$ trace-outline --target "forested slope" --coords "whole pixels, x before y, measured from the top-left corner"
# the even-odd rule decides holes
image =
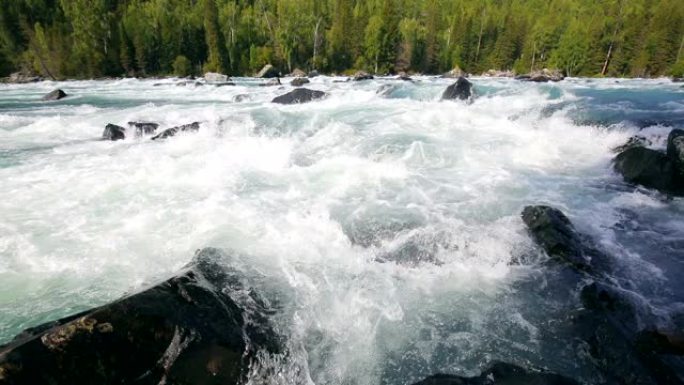
[[[478,73],[491,69],[512,69],[521,74],[545,67],[561,69],[571,76],[681,76],[684,68],[684,1],[678,0],[273,0],[0,0],[0,76],[21,69],[54,78],[134,75],[141,76],[172,74],[182,75],[212,71],[245,75],[251,74],[267,63],[274,63],[285,73],[296,67],[331,72],[360,69],[381,73],[401,71],[441,73],[457,66],[468,72]]]

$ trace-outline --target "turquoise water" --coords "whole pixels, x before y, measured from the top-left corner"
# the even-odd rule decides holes
[[[424,77],[412,83],[383,79],[359,83],[337,83],[334,78],[318,77],[307,87],[331,93],[324,101],[294,106],[271,105],[270,100],[291,87],[259,87],[254,79],[236,79],[236,87],[176,86],[176,80],[126,80],[0,85],[0,344],[26,327],[102,304],[170,275],[190,260],[195,250],[209,245],[232,251],[235,263],[278,308],[273,321],[288,339],[292,356],[287,362],[273,362],[287,380],[303,375],[313,383],[408,384],[435,372],[473,374],[493,359],[531,364],[589,381],[597,375],[572,338],[566,314],[580,305],[573,295],[546,292],[556,281],[524,230],[519,214],[527,204],[550,204],[565,211],[581,231],[590,235],[616,258],[615,279],[639,295],[661,314],[663,324],[684,309],[684,285],[678,282],[684,271],[684,200],[625,185],[611,169],[612,149],[637,133],[652,139],[654,148],[664,148],[667,132],[684,123],[684,89],[668,80],[571,79],[555,84],[533,84],[504,79],[472,78],[478,97],[470,104],[438,100],[450,80]],[[164,128],[199,121],[201,130],[159,142],[143,138],[114,142],[98,141],[106,123],[124,125],[129,121],[155,121]],[[72,96],[59,102],[40,102],[40,97],[58,86]]]

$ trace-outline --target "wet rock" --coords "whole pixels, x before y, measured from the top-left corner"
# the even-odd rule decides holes
[[[308,75],[309,78],[313,78],[321,75],[319,73],[317,70],[313,70],[309,72]]]
[[[675,161],[662,152],[642,147],[634,147],[626,150],[619,154],[614,160],[614,169],[623,176],[623,179],[628,183],[641,185],[648,188],[652,188],[668,194],[679,195],[684,195],[684,179]]]
[[[280,351],[280,341],[266,320],[267,309],[263,300],[250,290],[245,290],[238,275],[227,270],[216,262],[216,250],[206,249],[197,254],[192,264],[172,278],[150,288],[107,305],[93,309],[29,330],[7,345],[0,348],[0,382],[4,384],[189,384],[241,384],[258,351],[275,354]]]
[[[654,329],[652,330],[646,330],[639,332],[636,339],[638,349],[645,353],[649,353],[675,355],[684,356],[684,334],[680,331],[663,331]]]
[[[456,99],[461,100],[467,100],[471,98],[472,94],[472,84],[464,77],[459,77],[457,81],[453,84],[447,87],[442,96],[442,100],[452,100]]]
[[[669,158],[676,164],[677,170],[680,175],[684,176],[684,130],[680,129],[674,129],[669,133],[667,141],[667,146],[666,153]]]
[[[136,137],[141,137],[141,136],[154,134],[159,126],[159,124],[150,122],[128,122],[129,127],[134,128],[135,130]]]
[[[193,123],[179,126],[170,128],[165,130],[158,135],[153,137],[152,140],[165,139],[171,137],[175,135],[179,132],[194,132],[199,131],[200,125],[197,121]]]
[[[272,103],[285,104],[292,104],[305,103],[320,99],[321,99],[327,96],[325,92],[316,90],[312,90],[304,88],[298,88],[294,90],[283,95],[277,97],[272,100]]]
[[[291,85],[296,87],[300,87],[306,84],[310,83],[310,80],[306,78],[302,77],[297,77],[291,81]]]
[[[275,78],[280,76],[280,74],[278,70],[273,66],[271,64],[267,64],[257,73],[255,77],[260,78]]]
[[[568,265],[581,272],[595,274],[606,272],[610,270],[609,258],[593,246],[590,240],[578,233],[568,218],[560,210],[547,206],[526,206],[522,213],[522,218],[534,240],[552,259]]]
[[[588,352],[598,367],[610,381],[608,383],[633,384],[680,384],[684,383],[676,368],[666,357],[661,355],[663,349],[670,349],[670,345],[657,337],[654,342],[653,336],[640,330],[653,330],[650,320],[654,317],[649,307],[640,302],[638,297],[611,284],[600,282],[593,282],[583,287],[579,296],[585,308],[574,319],[577,334],[589,347]]]
[[[67,97],[68,96],[64,91],[60,89],[56,89],[45,95],[42,99],[44,101],[54,101],[62,99]]]
[[[566,377],[543,370],[536,370],[523,368],[509,363],[496,362],[488,369],[482,372],[480,376],[472,377],[464,377],[446,374],[437,374],[429,377],[413,385],[578,385],[579,383]]]
[[[368,72],[362,71],[358,71],[354,74],[353,79],[355,81],[371,80],[374,79],[374,76],[367,73]]]
[[[302,70],[298,68],[295,68],[289,76],[297,78],[302,78],[307,77],[307,73]]]
[[[208,83],[225,83],[229,81],[229,77],[228,76],[223,74],[217,73],[207,72],[204,76],[205,81]]]
[[[125,139],[125,135],[126,129],[120,126],[112,124],[107,124],[103,133],[102,136],[103,139],[112,141],[121,140]]]
[[[613,148],[611,151],[615,153],[620,153],[625,151],[631,148],[638,147],[646,147],[652,145],[652,142],[648,139],[642,136],[637,135],[632,137],[624,144],[620,146]]]

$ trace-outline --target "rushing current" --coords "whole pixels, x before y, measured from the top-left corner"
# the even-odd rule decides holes
[[[328,99],[300,105],[276,105],[269,101],[292,87],[260,87],[255,79],[235,79],[235,87],[177,86],[179,79],[46,82],[28,85],[0,85],[0,345],[25,328],[103,304],[169,276],[189,262],[197,249],[210,246],[226,250],[232,264],[275,309],[273,322],[286,339],[291,355],[286,359],[264,359],[262,375],[274,383],[347,384],[410,384],[437,372],[473,376],[494,359],[543,368],[589,382],[597,375],[584,348],[574,340],[567,314],[581,306],[576,294],[561,289],[543,254],[527,234],[519,213],[526,204],[549,204],[564,211],[580,231],[591,236],[603,250],[616,257],[615,278],[651,306],[662,324],[672,324],[684,310],[684,200],[626,184],[611,168],[612,150],[636,134],[650,138],[654,148],[664,148],[668,131],[684,125],[684,88],[667,80],[568,79],[556,84],[530,84],[507,79],[471,78],[476,96],[472,103],[439,100],[442,92],[453,80],[421,77],[410,83],[387,79],[340,83],[341,78],[317,77],[306,87],[329,92]],[[156,142],[147,137],[114,142],[98,140],[107,122],[125,126],[128,121],[157,121],[163,128],[199,121],[201,130]],[[41,102],[41,96],[58,87],[71,96],[58,102]]]

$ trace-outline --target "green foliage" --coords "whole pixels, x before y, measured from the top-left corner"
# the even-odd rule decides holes
[[[574,76],[656,76],[681,73],[684,47],[684,8],[678,0],[398,0],[0,0],[0,74],[23,69],[58,78],[130,75],[185,74],[201,69],[229,74],[253,74],[268,62],[285,71],[297,68],[336,72],[358,69],[381,73],[404,71],[431,73],[445,72],[457,66],[468,72],[477,73],[491,69],[512,69],[519,73],[556,67]]]
[[[180,77],[185,77],[193,74],[192,65],[189,59],[182,55],[177,56],[172,65],[174,74]]]

